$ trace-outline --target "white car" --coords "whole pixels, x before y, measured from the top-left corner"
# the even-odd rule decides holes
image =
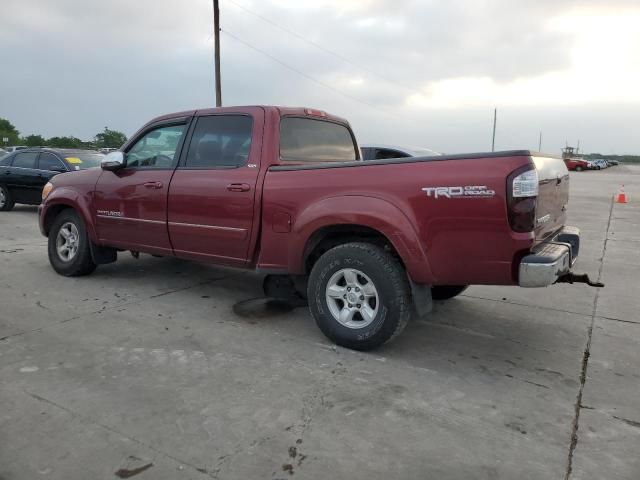
[[[26,146],[9,146],[7,147],[3,147],[6,152],[9,153],[13,153],[14,151],[23,149],[30,148]]]
[[[375,144],[365,144],[360,146],[362,154],[361,157],[364,160],[372,160],[398,158],[432,156],[440,156],[441,153],[422,147],[411,147]]]

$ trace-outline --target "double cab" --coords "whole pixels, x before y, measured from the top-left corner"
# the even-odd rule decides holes
[[[526,151],[430,156],[364,161],[348,121],[315,109],[268,106],[245,106],[186,111],[156,118],[141,128],[121,149],[106,156],[99,168],[55,176],[44,188],[39,227],[48,240],[50,265],[63,276],[89,275],[98,265],[115,261],[119,251],[128,250],[255,270],[266,275],[265,291],[276,296],[290,290],[307,301],[312,315],[324,334],[339,345],[361,350],[373,349],[400,334],[412,315],[428,313],[433,299],[450,299],[472,284],[544,287],[567,278],[579,252],[579,230],[565,225],[570,176],[562,159]]]

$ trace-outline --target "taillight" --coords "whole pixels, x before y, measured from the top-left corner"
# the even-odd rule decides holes
[[[534,165],[527,165],[516,170],[507,177],[507,206],[509,223],[512,229],[517,232],[530,232],[534,230],[535,226],[535,215],[538,191],[539,180],[537,171]]]

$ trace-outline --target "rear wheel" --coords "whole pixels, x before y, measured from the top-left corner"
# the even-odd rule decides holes
[[[577,171],[581,171],[584,169],[580,166],[576,166],[575,170]]]
[[[80,276],[90,274],[95,270],[96,266],[92,259],[90,249],[89,240],[83,220],[75,211],[68,209],[58,215],[51,228],[48,239],[48,254],[51,265],[57,273],[66,276]]]
[[[0,211],[9,211],[14,207],[15,203],[12,198],[11,194],[6,186],[0,184]]]
[[[450,299],[460,294],[465,291],[469,287],[466,285],[459,286],[435,286],[431,288],[433,300],[445,300]]]
[[[308,283],[308,299],[311,312],[317,324],[324,334],[338,345],[357,350],[371,350],[394,338],[404,329],[410,318],[411,312],[411,296],[409,283],[404,269],[396,257],[382,248],[368,243],[348,243],[333,248],[320,257],[313,267]]]

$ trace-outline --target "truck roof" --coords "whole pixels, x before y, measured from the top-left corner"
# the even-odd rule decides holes
[[[295,116],[303,116],[320,119],[324,119],[343,124],[349,126],[349,122],[344,118],[331,114],[319,109],[304,107],[297,107],[266,105],[245,105],[243,106],[230,106],[189,110],[171,113],[156,117],[149,121],[148,124],[170,119],[197,115],[207,115],[219,113],[229,113],[252,109],[253,108],[261,108],[266,112],[270,111],[275,112],[280,116],[294,115]]]

